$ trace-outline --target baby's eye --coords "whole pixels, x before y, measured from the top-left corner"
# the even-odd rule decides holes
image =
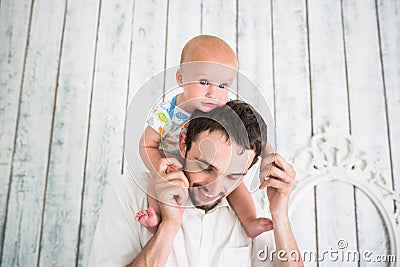
[[[208,81],[204,79],[202,79],[199,81],[201,85],[208,85]]]
[[[219,84],[219,86],[218,84],[219,88],[224,89],[227,87],[227,84]]]

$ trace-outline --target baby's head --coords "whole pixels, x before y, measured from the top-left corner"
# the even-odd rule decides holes
[[[209,111],[220,105],[225,104],[228,100],[228,91],[232,83],[236,76],[238,64],[236,54],[228,44],[218,37],[207,35],[199,35],[188,41],[184,47],[181,54],[180,67],[176,73],[176,78],[179,85],[183,88],[182,99],[183,105],[189,110],[199,109],[204,112]]]
[[[197,61],[204,61],[213,62],[226,65],[234,69],[237,69],[237,57],[235,53],[229,45],[224,41],[218,37],[210,35],[198,35],[187,42],[182,50],[181,55],[180,64]]]

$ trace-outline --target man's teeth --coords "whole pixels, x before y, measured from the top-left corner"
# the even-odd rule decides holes
[[[202,189],[200,189],[202,193],[203,194],[207,197],[209,198],[213,198],[214,196],[209,194]]]

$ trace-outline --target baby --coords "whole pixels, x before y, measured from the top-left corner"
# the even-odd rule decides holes
[[[200,35],[188,41],[182,50],[179,68],[176,73],[176,79],[183,92],[177,95],[170,100],[156,106],[147,121],[148,125],[143,133],[140,143],[140,153],[143,161],[151,173],[156,173],[156,167],[163,156],[163,152],[179,155],[178,141],[181,131],[185,129],[193,111],[197,109],[207,113],[218,106],[223,105],[228,101],[228,90],[236,76],[238,64],[236,55],[228,44],[218,37],[207,35]],[[271,228],[270,221],[265,218],[257,218],[255,207],[251,195],[242,181],[239,186],[228,196],[228,201],[235,211],[247,234],[251,238],[255,237]],[[149,208],[138,212],[134,218],[154,234],[161,220],[158,201],[149,197]],[[169,171],[178,170],[172,164]],[[148,190],[152,190],[152,184],[150,180]]]

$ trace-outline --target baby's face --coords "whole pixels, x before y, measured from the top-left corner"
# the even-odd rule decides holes
[[[184,100],[188,106],[192,109],[198,109],[204,112],[210,111],[216,107],[225,104],[228,100],[228,92],[236,76],[236,69],[227,66],[222,64],[211,62],[191,62],[182,64],[180,71],[182,78],[182,86],[184,90]]]

